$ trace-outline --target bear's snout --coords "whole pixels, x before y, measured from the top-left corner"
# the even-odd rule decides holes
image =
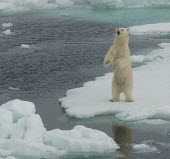
[[[117,31],[117,34],[120,35],[120,31]]]

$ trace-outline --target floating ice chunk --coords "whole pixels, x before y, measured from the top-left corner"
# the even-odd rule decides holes
[[[23,44],[22,43],[21,48],[26,49],[30,48],[31,47],[27,44]]]
[[[3,23],[2,26],[2,28],[6,28],[13,27],[13,24],[11,23]]]
[[[113,141],[113,139],[108,136],[103,132],[84,127],[85,126],[76,126],[71,130],[62,130],[58,129],[50,131],[47,132],[44,138],[44,143],[51,146],[55,147],[62,150],[66,150],[69,154],[76,153],[97,153],[112,152],[119,148],[117,144]]]
[[[59,16],[68,17],[71,15],[67,14],[62,14]]]
[[[7,88],[10,90],[17,91],[19,90],[19,88],[11,87]]]
[[[10,101],[2,105],[2,107],[3,107],[8,110],[12,112],[13,114],[14,120],[16,121],[20,118],[25,117],[23,116],[27,116],[33,113],[35,113],[36,109],[35,111],[35,106],[32,102],[17,100],[19,99],[15,99],[15,100]]]
[[[18,120],[17,124],[13,127],[13,131],[11,135],[11,139],[22,139],[26,141],[30,142],[34,141],[33,142],[43,143],[43,137],[46,131],[42,122],[42,120],[39,115],[35,114],[31,114],[33,115],[27,116]]]
[[[8,150],[11,154],[11,156],[15,156],[31,158],[57,158],[61,156],[66,154],[66,152],[64,151],[60,151],[56,148],[49,146],[44,145],[44,144],[33,142],[27,142],[23,140],[9,139],[0,139],[0,148],[6,150]]]
[[[8,35],[8,36],[13,34],[14,33],[10,31],[12,30],[8,29],[2,32],[4,35]]]
[[[8,138],[10,128],[13,123],[13,117],[11,112],[7,110],[2,107],[0,107],[0,138]]]
[[[135,101],[132,103],[122,102],[124,101],[111,103],[109,100],[112,97],[111,92],[111,86],[113,75],[113,73],[107,74],[105,76],[98,78],[94,81],[89,82],[85,83],[83,87],[70,90],[68,90],[65,97],[58,100],[61,102],[61,106],[66,109],[66,113],[70,116],[80,118],[88,118],[93,117],[97,115],[114,114],[121,120],[133,121],[142,120],[149,118],[166,119],[170,119],[170,100],[169,96],[170,92],[170,86],[169,82],[170,76],[169,70],[170,64],[170,45],[166,44],[163,44],[162,49],[154,50],[147,56],[154,60],[148,64],[134,69],[134,78],[135,82],[134,89],[134,97]],[[124,100],[123,96],[121,96],[121,100]]]
[[[141,123],[153,125],[162,125],[167,124],[170,122],[160,119],[146,119],[144,120],[139,121],[136,123]]]
[[[144,144],[136,144],[131,147],[135,150],[135,153],[149,153],[158,152],[158,149],[154,146],[152,146]]]
[[[158,23],[154,24],[150,24],[135,26],[130,27],[129,30],[130,28],[130,33],[135,35],[150,34],[169,34],[170,32],[170,23]]]
[[[135,66],[143,65],[149,62],[153,61],[153,58],[148,56],[141,55],[135,56],[137,55],[133,55],[132,57],[131,55],[132,65]]]
[[[170,43],[160,43],[162,44],[157,44],[162,48],[170,47]]]

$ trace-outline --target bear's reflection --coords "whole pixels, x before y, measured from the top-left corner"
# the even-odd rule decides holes
[[[134,159],[132,155],[131,145],[133,141],[133,129],[128,127],[117,125],[112,125],[112,127],[113,137],[115,141],[120,147],[120,149],[118,149],[119,152],[125,156],[126,157],[122,157],[122,159]]]

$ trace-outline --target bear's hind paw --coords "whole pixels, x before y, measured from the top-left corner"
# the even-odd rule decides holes
[[[111,99],[108,101],[113,102],[119,102],[119,100],[115,100]]]
[[[134,100],[126,100],[126,102],[134,102]]]

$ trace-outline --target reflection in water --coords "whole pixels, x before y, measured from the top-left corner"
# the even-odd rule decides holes
[[[120,147],[120,149],[118,151],[122,154],[126,156],[121,159],[134,159],[133,155],[132,157],[132,152],[130,144],[131,145],[132,144],[133,136],[133,129],[128,127],[117,125],[112,125],[112,129],[113,135],[115,141]]]

